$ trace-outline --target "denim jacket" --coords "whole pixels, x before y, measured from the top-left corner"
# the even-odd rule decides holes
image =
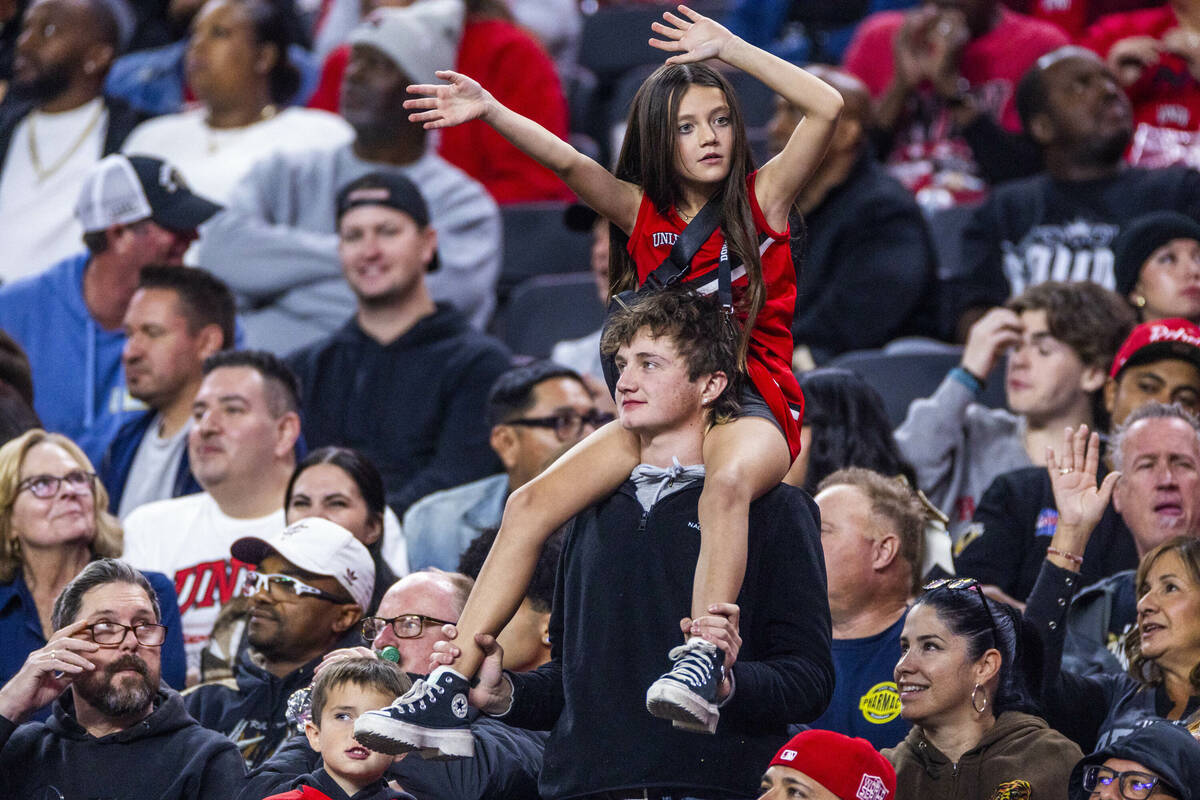
[[[410,570],[416,571],[432,566],[449,571],[455,571],[461,554],[473,540],[486,529],[499,527],[508,493],[508,474],[501,473],[486,478],[431,494],[414,503],[404,515],[402,526],[407,543]]]

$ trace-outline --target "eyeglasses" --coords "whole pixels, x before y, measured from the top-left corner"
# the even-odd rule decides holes
[[[1084,769],[1082,785],[1086,792],[1097,793],[1101,786],[1110,786],[1113,782],[1117,782],[1120,795],[1127,800],[1146,800],[1160,783],[1160,779],[1147,773],[1135,771],[1119,772],[1100,765],[1089,765]]]
[[[426,625],[438,625],[455,624],[451,622],[419,614],[405,614],[391,618],[367,617],[362,620],[361,627],[362,636],[368,641],[373,641],[389,625],[397,638],[416,638],[421,636]]]
[[[552,428],[560,440],[564,441],[577,437],[582,433],[584,426],[589,426],[595,429],[615,419],[614,415],[594,409],[582,414],[572,409],[565,409],[550,417],[517,419],[508,421],[502,424],[522,426]]]
[[[992,634],[993,644],[999,648],[1000,642],[997,625],[987,597],[980,582],[972,578],[939,578],[925,584],[922,589],[927,592],[943,588],[951,590],[976,590],[980,597],[984,609],[988,616]]]
[[[164,643],[168,627],[160,624],[148,623],[140,623],[130,626],[114,622],[102,621],[85,627],[92,641],[101,646],[108,647],[119,646],[124,642],[127,632],[132,631],[138,643],[145,646],[154,647],[160,646]]]
[[[265,590],[271,599],[282,602],[299,597],[309,596],[330,602],[343,604],[355,602],[306,584],[291,576],[280,574],[268,574],[248,571],[242,591],[244,596],[251,597],[260,592]]]
[[[57,476],[46,474],[32,476],[20,482],[17,487],[17,494],[27,489],[37,498],[44,499],[54,497],[59,491],[61,484],[65,482],[71,489],[91,491],[94,487],[94,482],[97,476],[93,473],[80,470],[74,470],[62,476]]]

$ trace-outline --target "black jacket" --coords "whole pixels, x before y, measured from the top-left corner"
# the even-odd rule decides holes
[[[569,798],[607,791],[666,789],[687,797],[756,797],[762,770],[786,738],[787,723],[812,721],[824,711],[832,695],[831,629],[817,507],[804,491],[780,485],[751,505],[747,567],[739,600],[742,646],[733,670],[735,691],[724,706],[715,736],[676,731],[669,721],[650,716],[645,709],[645,691],[669,666],[667,651],[682,640],[678,621],[688,615],[700,540],[697,513],[700,482],[669,495],[645,514],[629,481],[614,494],[574,519],[563,544],[551,622],[552,660],[534,672],[511,674],[515,702],[503,721],[530,728],[551,729],[539,788],[544,798]]]
[[[311,683],[316,665],[321,661],[323,654],[284,677],[277,677],[257,664],[255,655],[249,647],[243,647],[235,665],[233,678],[204,683],[184,692],[184,699],[189,713],[204,727],[224,734],[238,746],[249,768],[256,767],[266,761],[292,732],[286,718],[287,701],[293,693]],[[332,649],[357,646],[363,644],[355,626]]]
[[[998,476],[984,493],[973,519],[982,526],[982,534],[969,542],[955,558],[956,572],[962,576],[975,578],[986,584],[995,585],[1019,601],[1024,601],[1033,587],[1057,523],[1057,512],[1051,483],[1046,468],[1034,466],[1012,471]],[[1086,585],[1122,570],[1136,567],[1138,558],[1132,536],[1122,519],[1109,505],[1085,548],[1080,583]],[[1102,480],[1106,471],[1097,476]]]
[[[144,114],[133,109],[124,101],[118,98],[105,95],[103,100],[108,112],[108,121],[103,144],[103,155],[108,155],[119,151],[121,146],[132,130],[148,117]],[[10,97],[7,102],[0,103],[0,172],[2,172],[12,136],[19,122],[23,119],[36,107],[36,103],[17,100]]]
[[[201,727],[188,714],[179,695],[163,686],[155,700],[155,709],[146,719],[130,728],[98,739],[89,734],[75,721],[72,696],[68,691],[54,703],[52,716],[46,723],[28,723],[17,728],[12,722],[0,716],[0,798],[36,798],[55,794],[38,794],[53,786],[65,800],[147,800],[228,800],[238,794],[245,782],[245,769],[236,748],[226,737]]]
[[[849,350],[876,348],[901,335],[934,334],[933,313],[921,314],[935,277],[935,256],[927,224],[911,193],[872,158],[871,154],[865,151],[843,183],[833,189],[806,217],[803,257],[797,259],[797,303],[792,329],[796,345],[808,345],[818,365]]]
[[[478,717],[470,723],[476,747],[473,758],[442,760],[427,760],[414,753],[399,760],[389,768],[386,777],[420,800],[535,800],[537,796],[537,781],[542,765],[542,751],[546,737],[545,733],[520,730],[485,717]],[[239,800],[258,800],[273,793],[296,787],[304,780],[303,773],[312,773],[321,763],[321,756],[311,749],[305,736],[297,735],[287,740],[272,757],[252,773]]]
[[[473,330],[463,316],[447,306],[439,306],[435,313],[418,321],[413,328],[385,346],[366,335],[352,318],[339,331],[289,356],[289,364],[299,377],[302,391],[303,431],[309,448],[337,445],[354,447],[369,456],[382,472],[389,504],[400,517],[411,503],[432,492],[466,483],[503,470],[489,443],[490,431],[485,412],[487,396],[495,379],[510,367],[510,355],[499,341]]]
[[[1136,681],[1126,672],[1083,676],[1061,669],[1065,633],[1070,604],[1066,602],[1078,586],[1078,575],[1043,560],[1036,584],[1028,599],[1025,615],[1039,630],[1044,650],[1042,702],[1045,720],[1052,726],[1077,743],[1085,753],[1094,751],[1129,733],[1140,721],[1169,714],[1173,704],[1161,685],[1156,686]],[[1182,717],[1187,718],[1200,708],[1200,696],[1192,696]]]

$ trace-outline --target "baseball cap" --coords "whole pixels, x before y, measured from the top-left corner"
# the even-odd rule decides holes
[[[1137,218],[1124,227],[1113,243],[1114,267],[1117,293],[1124,297],[1133,290],[1145,262],[1158,248],[1176,239],[1191,239],[1200,241],[1200,223],[1181,213],[1174,211],[1157,211]]]
[[[364,44],[374,47],[383,53],[399,67],[414,84],[438,84],[435,71],[455,68],[464,17],[464,6],[461,0],[424,0],[405,7],[386,7],[374,9],[347,37],[349,45]]]
[[[113,154],[99,160],[86,177],[74,212],[86,233],[101,231],[113,225],[125,225],[148,219],[165,228],[176,231],[192,231],[220,210],[221,206],[193,193],[177,170],[167,162],[148,156]]]
[[[1200,327],[1183,318],[1169,318],[1140,324],[1134,328],[1118,351],[1110,371],[1110,377],[1117,378],[1126,367],[1172,358],[1188,361],[1200,369]]]
[[[371,172],[353,181],[340,190],[336,199],[336,218],[339,223],[345,213],[354,207],[382,205],[407,214],[421,227],[428,226],[430,218],[427,204],[416,185],[403,175],[393,173]],[[433,272],[441,265],[436,251],[426,271]]]
[[[771,761],[769,766],[781,765],[804,773],[842,800],[894,800],[896,785],[895,771],[891,764],[865,739],[853,738],[831,731],[814,729],[801,732],[786,743]]]
[[[1085,800],[1091,795],[1082,789],[1083,773],[1087,766],[1103,764],[1108,758],[1117,758],[1137,762],[1158,775],[1181,800],[1200,800],[1200,744],[1183,724],[1162,720],[1145,720],[1130,732],[1080,760],[1071,773],[1068,788],[1070,800]]]
[[[374,563],[368,549],[343,527],[321,517],[309,517],[294,522],[268,541],[259,537],[241,537],[232,544],[231,552],[234,557],[244,562],[257,565],[270,554],[277,554],[297,567],[313,574],[334,577],[365,613],[369,610],[375,579]]]

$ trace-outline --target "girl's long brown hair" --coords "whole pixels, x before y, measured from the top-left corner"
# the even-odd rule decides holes
[[[660,214],[665,214],[682,199],[675,167],[678,146],[675,122],[682,96],[690,85],[717,87],[725,94],[733,135],[729,172],[717,195],[721,205],[720,227],[728,244],[731,260],[736,256],[747,269],[748,287],[739,303],[739,311],[746,314],[738,344],[739,367],[744,369],[749,336],[766,295],[756,231],[747,188],[747,177],[756,168],[746,137],[744,119],[737,97],[728,81],[714,69],[702,64],[663,65],[644,81],[633,100],[626,132],[615,170],[616,177],[639,185]],[[637,268],[626,249],[629,237],[614,225],[610,225],[610,294],[638,287]]]

